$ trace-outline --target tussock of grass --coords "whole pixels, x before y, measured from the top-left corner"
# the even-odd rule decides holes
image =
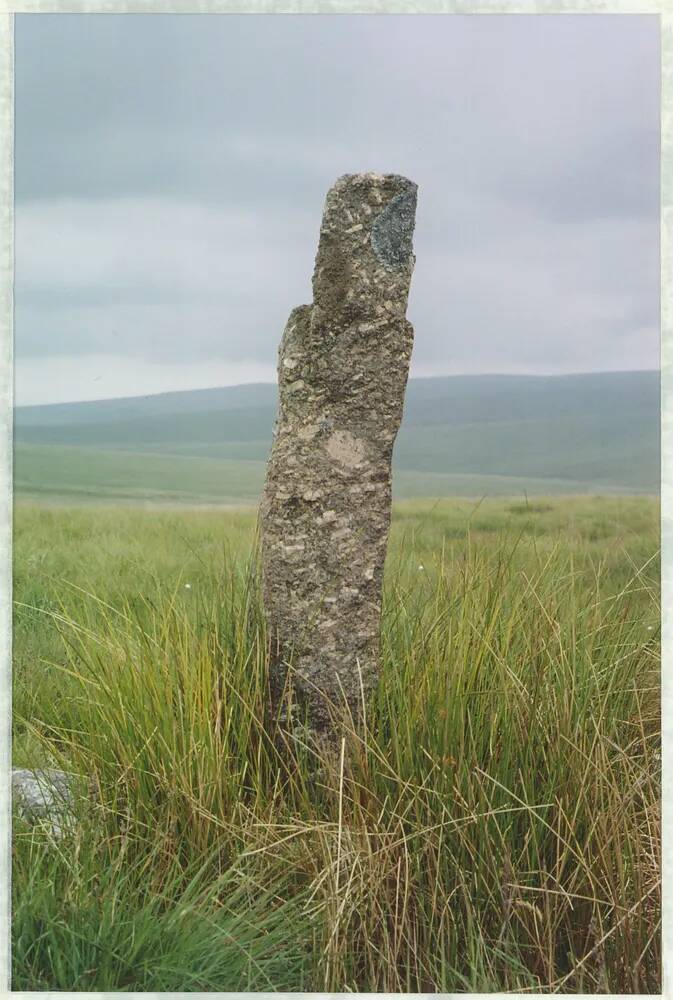
[[[269,868],[264,887],[253,887],[232,868],[217,877],[218,860],[203,861],[199,867],[180,865],[160,841],[140,852],[126,839],[96,840],[96,829],[84,826],[71,841],[55,845],[36,831],[17,832],[14,856],[14,961],[12,989],[16,991],[56,990],[211,991],[261,991],[301,988],[305,956],[292,930],[300,918],[299,900],[284,901],[276,894],[284,881]]]
[[[59,702],[34,693],[19,729],[49,759],[94,778],[95,794],[75,846],[54,850],[18,836],[15,875],[14,973],[20,989],[266,989],[379,992],[477,991],[656,992],[659,988],[659,766],[657,584],[652,531],[649,542],[602,551],[582,534],[525,533],[518,513],[515,530],[465,530],[461,546],[453,547],[450,518],[409,512],[389,560],[383,634],[383,676],[362,728],[343,723],[335,749],[311,747],[298,736],[281,754],[266,721],[265,641],[252,563],[226,557],[189,592],[182,577],[156,579],[140,599],[63,586],[36,611],[18,608],[34,622],[47,618],[63,644],[45,675],[64,692]],[[190,913],[204,915],[187,935],[179,930],[186,899]],[[241,930],[235,947],[222,947],[223,936]]]

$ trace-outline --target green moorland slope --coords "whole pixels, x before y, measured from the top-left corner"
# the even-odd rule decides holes
[[[254,510],[160,510],[16,503],[14,541],[14,764],[52,764],[88,779],[75,822],[55,847],[46,832],[15,820],[13,863],[13,990],[206,991],[659,993],[660,987],[659,503],[648,497],[575,497],[538,500],[416,501],[396,504],[386,573],[381,682],[360,730],[346,728],[337,753],[310,745],[301,731],[281,742],[266,717],[266,642],[252,566]]]
[[[460,376],[410,380],[404,418],[394,451],[394,486],[396,497],[624,493],[657,493],[659,488],[659,377],[657,372],[625,372],[569,376]],[[15,422],[15,490],[21,495],[37,498],[148,500],[201,503],[254,501],[261,490],[276,408],[276,386],[263,384],[86,403],[17,408]]]

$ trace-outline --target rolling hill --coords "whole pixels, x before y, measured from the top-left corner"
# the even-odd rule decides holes
[[[562,376],[453,376],[409,380],[403,423],[394,452],[394,491],[398,497],[508,495],[566,493],[656,493],[659,489],[659,372],[645,371]],[[254,502],[261,488],[276,409],[277,392],[274,384],[256,384],[119,399],[16,408],[15,415],[15,489],[18,495],[61,499],[194,502]]]

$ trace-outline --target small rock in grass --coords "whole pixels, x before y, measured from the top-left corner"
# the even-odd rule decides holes
[[[60,838],[74,819],[75,785],[77,776],[55,769],[48,768],[35,770],[16,768],[12,770],[12,796],[20,816],[31,823],[39,822],[46,825],[55,838]]]

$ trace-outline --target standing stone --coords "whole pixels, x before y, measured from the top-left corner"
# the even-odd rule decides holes
[[[342,176],[327,194],[313,279],[313,304],[296,307],[289,317],[279,349],[279,409],[260,512],[264,609],[271,646],[271,687],[276,711],[284,718],[280,703],[283,691],[292,688],[294,704],[307,711],[309,725],[318,732],[330,728],[330,702],[338,711],[346,701],[355,718],[378,677],[383,570],[390,522],[392,449],[401,420],[414,332],[405,315],[414,259],[412,248],[417,186],[403,176],[366,173]]]

